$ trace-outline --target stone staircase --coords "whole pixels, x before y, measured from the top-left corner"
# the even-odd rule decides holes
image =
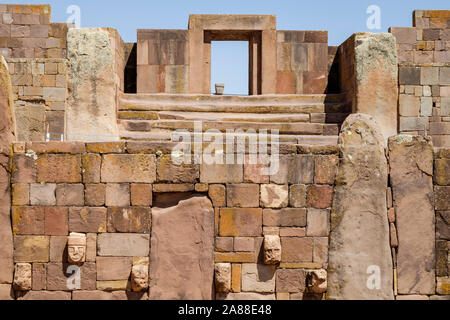
[[[339,127],[349,113],[348,106],[344,101],[344,96],[339,94],[323,95],[283,95],[237,96],[193,95],[185,94],[123,94],[120,98],[118,115],[121,140],[132,140],[170,141],[172,132],[182,129],[193,132],[196,121],[201,121],[202,132],[213,129],[223,132],[241,129],[245,132],[250,129],[257,131],[264,129],[271,130],[276,129],[280,132],[280,141],[296,143],[325,144],[336,143]]]

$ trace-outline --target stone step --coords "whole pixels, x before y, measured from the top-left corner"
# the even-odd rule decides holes
[[[221,121],[244,122],[264,122],[268,123],[279,122],[300,122],[323,123],[342,123],[348,115],[348,113],[315,113],[311,114],[307,113],[295,113],[291,114],[283,113],[278,114],[276,113],[265,114],[257,113],[226,113],[204,112],[183,112],[163,111],[159,112],[151,111],[119,111],[119,119],[124,120],[180,120],[203,121]]]
[[[312,145],[337,145],[338,141],[338,136],[324,136],[302,135],[279,135],[278,140],[280,143]],[[142,132],[128,131],[122,128],[121,128],[120,132],[122,140],[131,141],[140,141],[167,142],[172,141],[172,132],[156,132]],[[202,133],[203,139],[212,135],[207,133]],[[194,141],[194,136],[199,134],[190,133],[191,141]],[[237,138],[241,137],[243,135],[237,134],[232,135]],[[255,135],[245,135],[246,137],[251,136],[253,137]],[[270,135],[268,135],[268,138],[270,142]],[[224,141],[225,144],[225,138]]]
[[[215,129],[224,132],[227,130],[236,130],[240,129],[246,132],[250,129],[258,131],[266,129],[267,130],[279,130],[279,133],[284,134],[322,135],[324,125],[317,123],[295,122],[269,122],[227,121],[202,121],[201,124],[203,132],[208,130]],[[165,131],[186,130],[190,132],[194,131],[195,125],[195,121],[189,120],[120,120],[120,124],[127,131],[149,132],[158,131]]]
[[[349,112],[347,103],[343,103],[343,95],[275,95],[253,96],[226,96],[196,95],[136,95],[124,94],[120,100],[120,104],[119,111],[141,111],[190,112],[236,113],[316,113]]]

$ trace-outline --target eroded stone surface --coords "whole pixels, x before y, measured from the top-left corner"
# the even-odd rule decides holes
[[[210,200],[203,196],[189,196],[165,205],[156,202],[152,210],[152,225],[150,267],[150,299],[186,299],[190,300],[195,299],[204,300],[213,298],[214,260],[214,212]]]
[[[27,263],[18,263],[15,265],[14,280],[14,289],[20,291],[27,291],[31,290],[32,286],[32,268],[31,264]]]
[[[215,286],[216,292],[224,293],[228,293],[231,289],[231,279],[232,271],[231,264],[229,263],[218,263],[216,264],[215,265]]]
[[[396,223],[398,235],[398,288],[399,294],[433,294],[435,289],[435,272],[434,268],[435,260],[435,228],[433,202],[433,184],[432,180],[433,168],[433,151],[431,142],[419,136],[399,135],[389,139],[389,150],[391,181],[396,217]]]
[[[370,116],[361,114],[353,114],[344,122],[339,139],[339,144],[342,157],[336,179],[336,184],[331,216],[331,228],[329,252],[328,283],[329,299],[393,299],[392,263],[391,252],[389,244],[389,231],[386,202],[387,176],[387,162],[384,149],[384,139],[378,127]],[[371,266],[377,266],[380,271],[380,290],[372,290],[368,288],[367,283]]]
[[[276,264],[280,263],[281,259],[281,249],[282,251],[280,237],[276,235],[265,235],[264,240],[264,263],[267,264]]]

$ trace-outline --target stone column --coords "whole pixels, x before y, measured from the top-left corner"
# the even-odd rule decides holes
[[[398,235],[398,251],[397,258],[398,280],[398,294],[417,295],[434,294],[435,290],[435,221],[433,203],[433,184],[432,180],[433,170],[433,149],[431,141],[420,136],[399,135],[389,138],[389,155],[391,182],[394,204],[396,212],[396,224]]]
[[[68,31],[67,42],[67,47],[69,63],[69,94],[66,112],[66,140],[71,141],[114,141],[119,139],[117,120],[117,104],[120,87],[117,83],[117,73],[122,71],[118,70],[116,43],[117,32],[111,29],[97,28],[87,28],[77,29],[73,28]]]
[[[2,55],[0,58],[0,245],[0,300],[7,299],[12,299],[11,290],[11,286],[13,279],[13,272],[14,268],[13,259],[13,239],[11,225],[11,218],[10,214],[11,208],[10,183],[10,160],[12,153],[11,145],[15,138],[14,102],[12,94],[12,88],[10,76],[6,62]]]
[[[328,286],[329,299],[359,299],[364,300],[387,299],[393,299],[393,270],[389,238],[389,229],[387,213],[386,196],[388,170],[384,147],[384,139],[372,117],[361,114],[351,114],[344,123],[339,138],[341,158],[336,179],[336,184],[331,216],[331,227],[329,251]]]
[[[398,133],[397,128],[398,80],[398,61],[395,37],[391,34],[387,33],[356,33],[346,40],[342,46],[341,53],[340,74],[343,91],[347,93],[348,97],[352,104],[352,113],[362,113],[370,115],[377,121],[386,142],[389,137]]]

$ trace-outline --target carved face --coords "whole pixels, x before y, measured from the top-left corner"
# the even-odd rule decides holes
[[[71,244],[68,248],[69,261],[73,263],[77,263],[84,262],[85,253],[86,249],[85,246],[77,245],[78,246],[72,245]]]
[[[148,286],[148,267],[146,266],[133,266],[132,273],[132,282],[133,288],[135,291],[139,291],[147,288]]]

